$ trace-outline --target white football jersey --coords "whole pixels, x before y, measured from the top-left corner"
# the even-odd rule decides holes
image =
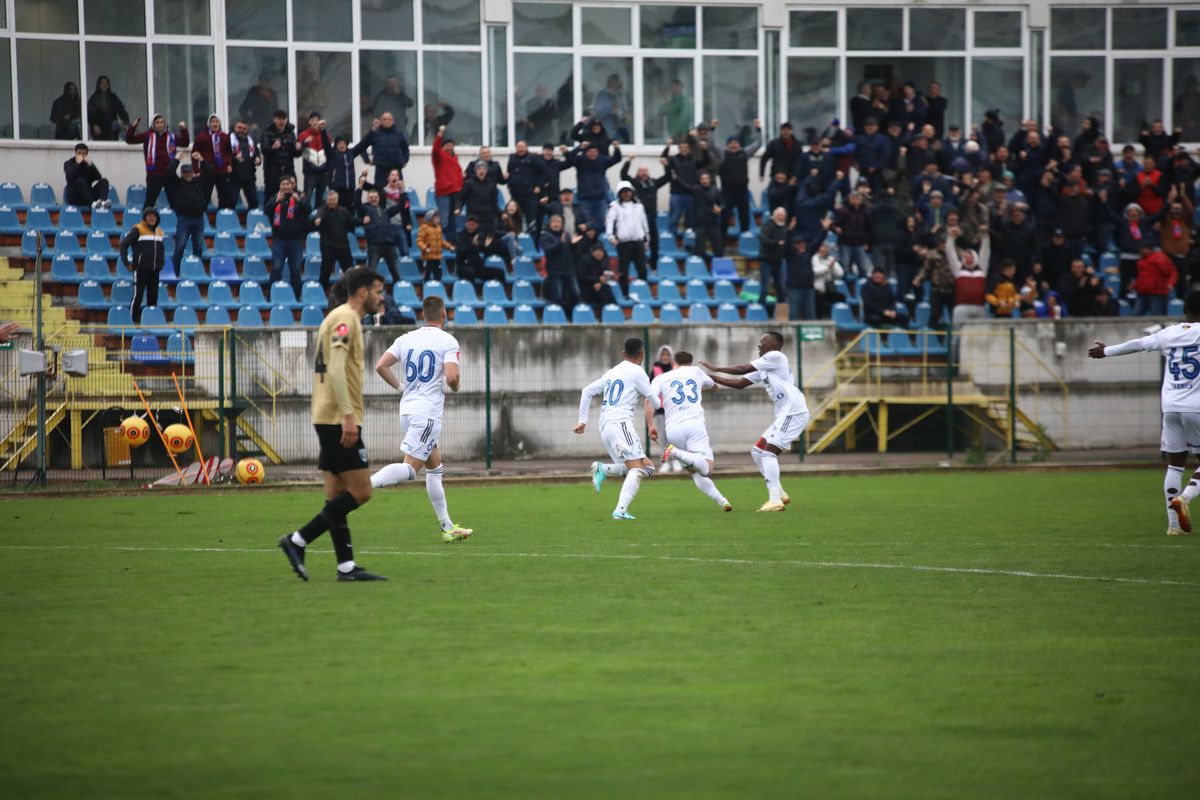
[[[795,386],[794,378],[786,355],[780,351],[771,351],[750,362],[756,371],[743,376],[753,383],[761,383],[774,402],[776,417],[798,414],[807,412],[807,405],[803,394],[799,388]]]
[[[611,423],[632,422],[635,408],[643,398],[651,396],[652,393],[648,376],[640,367],[627,361],[623,361],[604,374],[601,378],[585,387],[582,392],[578,421],[583,424],[588,422],[592,396],[601,395],[601,410],[599,424],[601,428]]]
[[[691,365],[686,365],[661,374],[651,382],[651,398],[655,408],[663,408],[665,415],[665,424],[669,426],[687,421],[697,420],[703,425],[704,419],[701,394],[703,390],[713,387],[715,383],[702,369]]]
[[[1104,348],[1106,357],[1146,351],[1161,351],[1167,358],[1161,393],[1162,412],[1181,412],[1200,413],[1200,324],[1180,323],[1165,328],[1148,336]]]
[[[440,420],[443,414],[445,390],[445,376],[444,363],[460,363],[460,347],[455,337],[441,329],[433,326],[425,326],[398,337],[387,351],[399,361],[398,369],[403,391],[399,414],[417,416]]]

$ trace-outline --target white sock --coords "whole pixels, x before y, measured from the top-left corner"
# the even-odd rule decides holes
[[[442,482],[444,471],[444,464],[435,469],[426,471],[425,481],[428,496],[443,531],[451,529],[453,525],[448,514],[446,497]]]
[[[298,531],[291,534],[291,542],[296,546],[302,548],[306,547],[307,543],[300,535]]]
[[[671,457],[703,476],[709,475],[709,471],[708,460],[704,456],[676,448],[672,448],[671,453]]]
[[[1170,527],[1179,527],[1178,515],[1169,505],[1170,500],[1179,495],[1182,482],[1183,467],[1168,466],[1166,472],[1164,480],[1164,491],[1165,499],[1168,505],[1167,509],[1168,523]]]
[[[606,477],[622,477],[627,475],[628,471],[627,467],[623,464],[603,464],[601,468]]]
[[[751,449],[750,453],[757,469],[762,473],[762,455],[764,451],[756,446]]]
[[[639,491],[642,481],[652,475],[654,471],[652,467],[639,467],[628,471],[620,493],[619,500],[614,513],[625,513]]]
[[[352,560],[346,562],[342,562],[337,565],[337,570],[342,573],[348,573],[352,571],[356,566],[356,562]]]
[[[761,460],[761,470],[767,485],[770,502],[779,502],[782,494],[782,487],[780,481],[780,469],[777,456],[769,451],[762,451]]]
[[[715,485],[711,478],[697,474],[693,474],[692,478],[694,483],[699,490],[719,505],[724,506],[727,502]]]
[[[1181,496],[1185,503],[1189,504],[1196,496],[1200,495],[1200,469],[1197,469],[1193,474],[1187,485],[1182,491]]]
[[[405,463],[394,463],[385,466],[371,476],[371,484],[373,488],[379,488],[394,485],[402,482],[415,480],[416,472],[413,467]]]

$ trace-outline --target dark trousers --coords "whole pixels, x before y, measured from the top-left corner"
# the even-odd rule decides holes
[[[71,182],[67,187],[66,194],[64,200],[69,204],[81,207],[86,207],[97,201],[108,199],[109,191],[109,183],[107,179],[101,179],[92,184],[85,178],[81,177]]]
[[[191,254],[200,257],[203,251],[204,238],[204,216],[191,216],[177,215],[177,224],[175,236],[175,246],[173,256],[177,275],[186,244],[191,239]]]
[[[657,264],[659,257],[659,232],[656,220],[657,215],[648,213],[649,245],[650,262],[657,268]]]
[[[724,249],[724,233],[718,221],[715,225],[699,226],[693,229],[696,236],[694,254],[701,257],[705,256],[707,247],[711,247],[713,256],[719,257],[723,255]]]
[[[244,178],[231,177],[229,184],[229,197],[231,204],[229,207],[235,207],[239,194],[244,195],[248,209],[257,209],[259,206],[258,194],[254,175]]]
[[[617,268],[621,278],[622,289],[626,289],[629,279],[633,274],[633,269],[636,269],[638,278],[646,280],[648,276],[647,269],[645,243],[638,241],[620,242],[616,245],[617,256]]]
[[[596,198],[579,198],[578,204],[580,213],[583,221],[594,226],[600,231],[605,230],[605,221],[607,205],[607,200],[603,197]]]
[[[204,193],[210,204],[213,202],[213,195],[215,190],[217,207],[221,209],[233,208],[236,203],[236,194],[231,191],[229,173],[217,173],[210,169],[206,169],[201,172],[200,180]]]
[[[724,212],[723,224],[728,225],[732,219],[734,209],[736,209],[741,233],[748,231],[750,226],[750,204],[748,191],[744,190],[739,192],[722,192]]]
[[[530,193],[525,193],[518,195],[514,193],[511,198],[517,202],[522,214],[526,231],[531,231],[536,226],[540,209],[537,196]]]
[[[325,194],[329,187],[330,181],[330,175],[327,171],[320,173],[304,173],[304,194],[312,208],[316,208],[323,204],[325,199]]]
[[[784,301],[788,296],[783,280],[783,267],[781,262],[772,262],[765,260],[760,260],[760,279],[761,285],[759,301],[765,304],[773,281],[775,289],[775,296],[778,301]]]
[[[442,280],[442,263],[440,259],[426,259],[422,261],[422,278],[423,282],[436,281]]]
[[[275,196],[278,192],[280,181],[285,175],[294,177],[294,170],[288,166],[272,164],[268,163],[264,168],[265,188],[265,193],[268,198]]]
[[[379,242],[368,242],[367,247],[367,257],[366,266],[370,269],[376,269],[379,259],[384,260],[391,275],[393,282],[401,280],[398,265],[398,255],[396,246],[393,242],[381,241]]]
[[[328,293],[331,283],[331,279],[335,266],[340,266],[343,273],[353,268],[353,260],[349,247],[343,248],[321,248],[321,267],[319,279],[323,289]]]
[[[289,281],[294,292],[296,299],[299,300],[301,295],[303,255],[304,242],[300,240],[286,240],[275,236],[271,242],[272,260],[272,267],[270,278],[272,284],[281,279],[285,263],[289,273]]]
[[[143,208],[154,207],[159,195],[165,190],[166,182],[165,176],[152,175],[148,174],[146,178],[146,195]]]
[[[930,327],[939,329],[944,327],[943,316],[943,310],[949,310],[952,314],[955,303],[955,296],[953,292],[941,293],[935,290],[931,292],[931,303]]]
[[[399,170],[401,179],[403,179],[403,171],[401,165],[397,164],[382,164],[376,163],[374,177],[374,185],[378,187],[386,186],[389,173],[394,169]]]
[[[569,312],[580,302],[580,295],[575,276],[568,274],[552,274],[547,276],[543,288],[543,293],[546,300],[560,305]]]
[[[135,285],[133,297],[131,304],[131,313],[135,323],[140,323],[143,306],[143,296],[146,301],[145,306],[157,306],[159,286],[159,272],[155,270],[144,270],[140,269],[135,271]]]

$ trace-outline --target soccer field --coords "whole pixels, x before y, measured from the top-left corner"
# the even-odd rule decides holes
[[[391,579],[379,584],[337,584],[327,536],[309,554],[312,582],[295,579],[274,541],[319,508],[318,489],[0,501],[0,783],[6,797],[265,797],[364,796],[420,798],[1185,797],[1200,789],[1200,540],[1164,537],[1160,470],[784,478],[794,502],[785,514],[753,514],[765,495],[761,480],[719,480],[737,510],[723,515],[687,481],[654,479],[638,495],[631,524],[609,521],[616,486],[596,498],[589,484],[447,488],[454,519],[477,530],[466,544],[443,545],[423,490],[384,491],[351,517],[359,562]]]

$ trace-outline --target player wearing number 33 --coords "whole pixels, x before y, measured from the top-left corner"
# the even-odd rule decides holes
[[[376,364],[376,371],[390,386],[403,392],[399,410],[403,439],[401,446],[405,461],[385,466],[371,477],[372,487],[379,488],[414,480],[421,469],[425,469],[426,489],[441,526],[443,542],[455,542],[468,538],[473,530],[457,526],[450,518],[442,481],[444,466],[438,444],[441,431],[446,386],[456,393],[459,388],[460,348],[456,338],[444,330],[446,316],[444,303],[439,297],[431,296],[424,299],[422,310],[425,326],[396,339]],[[403,364],[403,383],[390,369],[397,364]]]
[[[1167,454],[1168,465],[1164,482],[1164,491],[1168,521],[1167,536],[1191,533],[1189,504],[1200,492],[1200,468],[1193,474],[1186,487],[1182,488],[1182,477],[1189,453],[1200,454],[1200,291],[1193,290],[1186,297],[1184,307],[1186,322],[1173,325],[1141,338],[1110,346],[1096,341],[1087,354],[1096,359],[1139,352],[1163,352],[1167,360],[1161,391],[1162,428],[1160,449]]]
[[[576,434],[584,433],[589,417],[592,398],[598,395],[602,398],[599,426],[602,441],[613,463],[594,462],[591,467],[594,489],[598,493],[606,477],[625,477],[617,505],[612,513],[613,520],[634,520],[627,510],[643,482],[655,472],[644,451],[642,441],[634,426],[633,411],[638,402],[652,394],[649,378],[641,366],[644,356],[643,342],[637,338],[626,338],[623,348],[623,361],[582,390],[577,426],[573,429]],[[657,433],[651,424],[651,437]]]

